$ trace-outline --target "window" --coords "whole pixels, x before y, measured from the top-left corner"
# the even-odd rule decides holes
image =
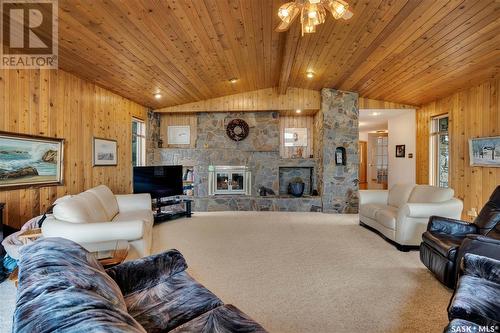
[[[145,128],[145,124],[143,121],[136,119],[132,119],[132,166],[144,166],[146,163],[146,145]]]
[[[449,136],[448,129],[449,119],[447,114],[442,116],[435,117],[431,120],[430,153],[430,184],[436,186],[447,188],[449,185]]]

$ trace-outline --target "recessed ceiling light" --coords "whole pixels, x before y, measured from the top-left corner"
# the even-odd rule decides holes
[[[162,97],[163,96],[159,93],[155,93],[154,95],[155,99],[161,99]]]
[[[314,72],[310,71],[309,70],[306,74],[306,76],[309,80],[310,79],[314,78]]]
[[[372,114],[373,116],[377,116],[381,114],[378,112],[373,112]]]
[[[301,109],[297,109],[296,112],[298,114],[300,114],[302,112]]]
[[[232,78],[228,80],[230,81],[229,82],[233,84],[237,82],[239,80],[236,78]]]

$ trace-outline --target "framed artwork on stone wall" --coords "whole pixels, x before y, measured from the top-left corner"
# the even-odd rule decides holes
[[[285,128],[284,131],[284,146],[287,147],[306,147],[307,145],[308,137],[307,128]]]
[[[168,126],[167,130],[168,142],[169,145],[189,145],[190,143],[190,126]]]

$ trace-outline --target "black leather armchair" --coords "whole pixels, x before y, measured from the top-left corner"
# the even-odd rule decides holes
[[[420,247],[420,260],[442,283],[451,288],[455,286],[459,253],[461,257],[468,251],[472,253],[481,252],[481,245],[485,238],[476,238],[468,242],[466,247],[461,248],[462,243],[468,235],[481,235],[489,238],[500,239],[500,186],[498,186],[473,223],[436,216],[431,217],[428,224],[427,230],[422,236],[423,241]]]
[[[450,323],[445,330],[446,333],[453,332],[499,332],[500,318],[500,281],[500,260],[496,260],[489,257],[466,253],[462,261],[461,259],[460,277],[455,291],[448,307],[448,315]],[[500,250],[500,240],[489,239],[488,243],[482,245],[486,252],[499,254]]]

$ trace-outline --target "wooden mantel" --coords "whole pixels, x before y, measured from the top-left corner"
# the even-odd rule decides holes
[[[277,88],[269,88],[231,95],[190,103],[163,108],[155,110],[155,112],[166,113],[184,113],[210,111],[211,112],[237,111],[267,111],[272,110],[274,111],[299,109],[304,110],[319,110],[321,103],[320,91],[289,87],[286,94],[279,94]]]

